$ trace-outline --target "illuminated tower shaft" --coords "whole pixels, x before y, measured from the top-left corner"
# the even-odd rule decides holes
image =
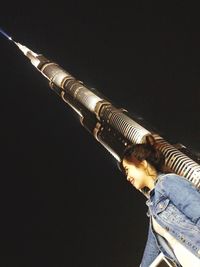
[[[42,55],[33,52],[25,46],[15,42],[15,43],[24,54],[29,58],[31,62],[49,81],[51,87],[67,104],[71,106],[78,115],[81,123],[119,162],[120,160],[124,149],[128,144],[135,143],[145,143],[147,135],[151,135],[155,138],[157,148],[162,151],[166,158],[166,164],[177,174],[184,176],[196,186],[200,188],[200,165],[174,146],[165,141],[162,137],[140,125],[136,120],[131,118],[125,110],[114,107],[111,102],[107,101],[105,97],[101,96],[96,90],[87,88],[84,84],[76,79],[57,64],[47,59]]]

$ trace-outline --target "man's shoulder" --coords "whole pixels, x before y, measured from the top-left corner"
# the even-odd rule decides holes
[[[156,187],[168,186],[172,185],[173,186],[177,186],[177,188],[180,184],[191,185],[191,182],[186,178],[175,173],[168,173],[164,174],[160,174],[158,177],[158,181],[156,185]]]
[[[169,181],[172,180],[172,181],[175,180],[184,180],[188,181],[187,180],[186,178],[175,173],[162,173],[158,175],[158,182],[169,180]]]

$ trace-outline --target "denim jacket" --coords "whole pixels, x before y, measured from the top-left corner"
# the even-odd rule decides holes
[[[149,267],[150,265],[158,255],[161,252],[169,259],[173,261],[176,266],[181,266],[178,262],[172,250],[168,245],[164,238],[154,232],[151,221],[152,216],[158,223],[191,252],[199,258],[200,258],[200,191],[191,184],[187,179],[172,173],[168,174],[160,174],[156,182],[154,189],[150,191],[149,198],[146,203],[149,208],[148,212],[150,219],[148,237],[141,264],[140,267]]]

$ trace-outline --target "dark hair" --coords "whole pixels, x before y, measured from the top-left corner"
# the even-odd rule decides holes
[[[124,172],[124,168],[122,164],[123,159],[124,159],[129,162],[134,164],[135,166],[139,166],[142,161],[145,160],[152,166],[156,169],[157,172],[163,172],[161,173],[171,172],[171,170],[165,167],[165,158],[162,152],[156,148],[156,144],[154,139],[153,136],[148,136],[146,139],[146,143],[138,144],[134,144],[130,145],[125,149],[123,153],[122,158],[120,165],[120,169]]]

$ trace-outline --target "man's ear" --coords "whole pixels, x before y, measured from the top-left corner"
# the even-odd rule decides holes
[[[144,160],[140,163],[141,165],[145,170],[148,166],[148,162],[145,160]]]

